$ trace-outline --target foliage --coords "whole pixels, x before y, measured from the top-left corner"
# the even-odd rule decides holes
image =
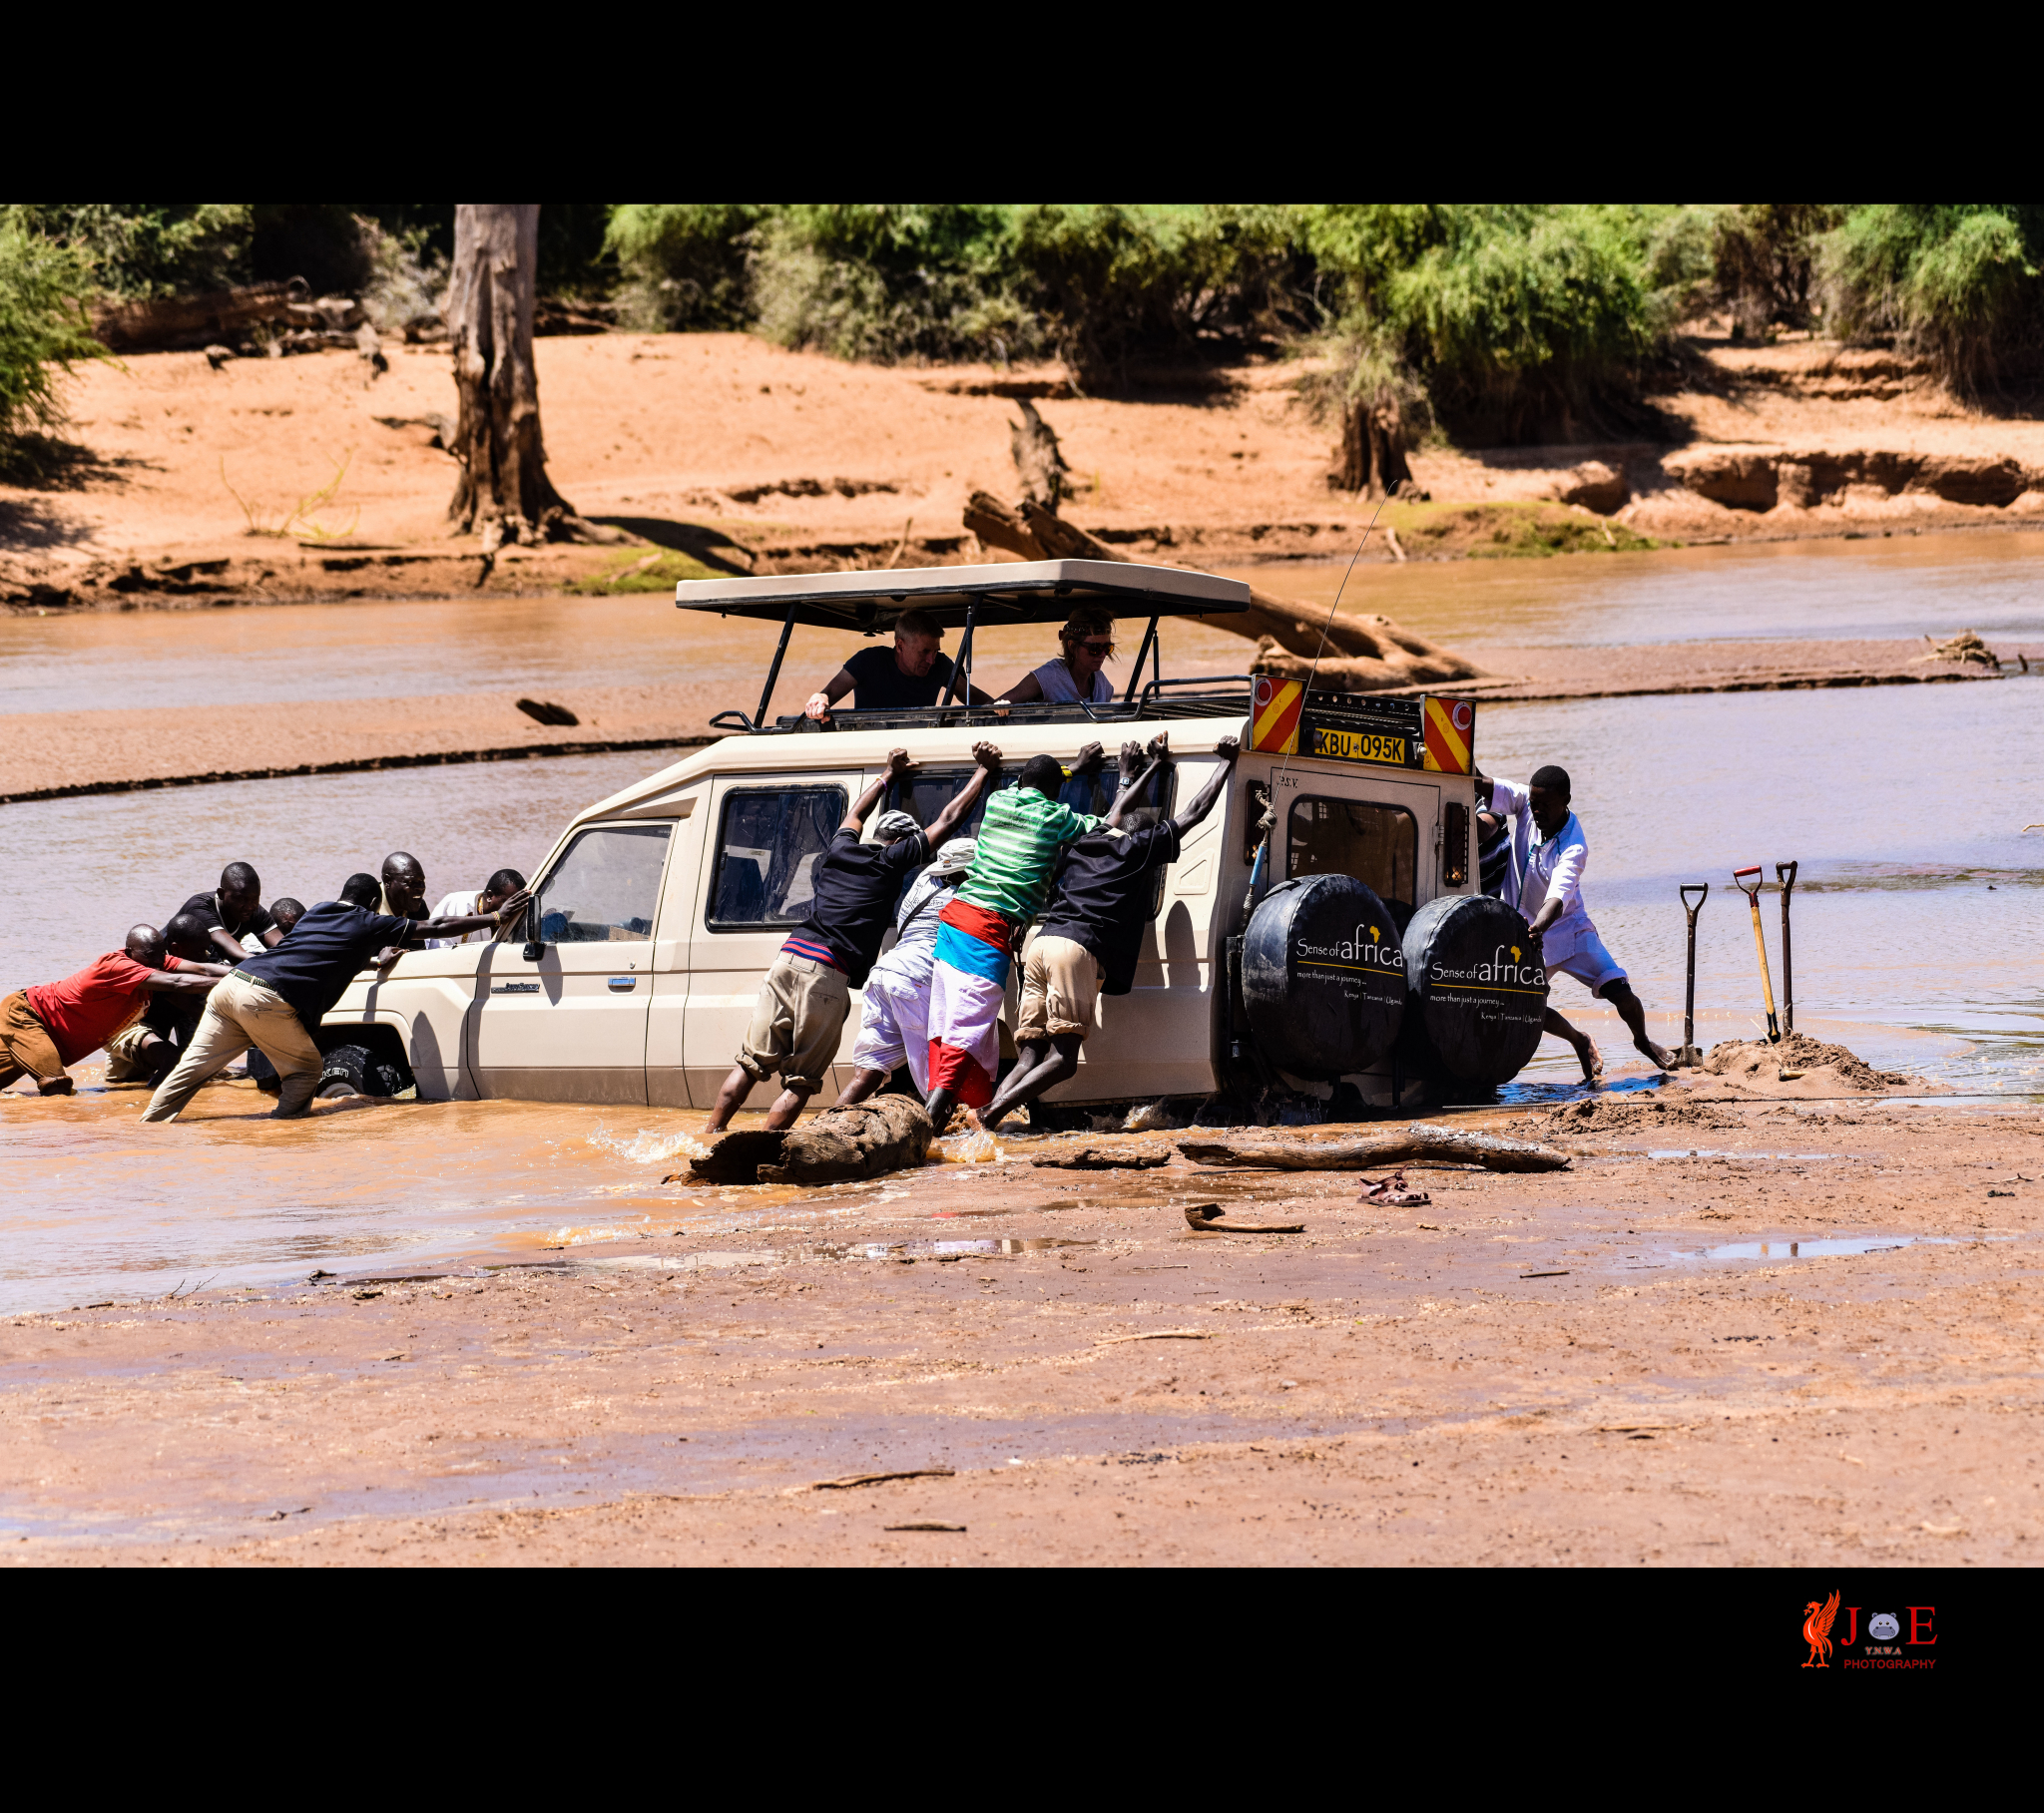
[[[1668,211],[1606,207],[1356,205],[1308,210],[1303,235],[1319,266],[1323,294],[1339,311],[1337,333],[1358,342],[1358,369],[1374,360],[1425,386],[1441,419],[1466,437],[1495,441],[1568,438],[1580,428],[1627,420],[1637,395],[1640,369],[1671,325],[1649,274],[1648,249]]]
[[[768,211],[753,205],[616,205],[611,209],[602,249],[621,270],[620,319],[624,325],[646,331],[738,329],[752,324],[753,312],[748,264],[753,230]]]
[[[1565,553],[1641,552],[1665,545],[1610,520],[1554,503],[1425,504],[1399,501],[1385,506],[1384,520],[1413,552],[1458,553],[1474,559],[1542,558]]]
[[[1947,381],[1966,391],[2017,377],[2034,380],[2044,369],[2044,205],[1873,204],[1854,207],[1824,239],[1821,251],[1822,281],[1830,293],[1834,328],[1848,338],[1894,334],[1906,347],[1929,356]]]
[[[0,212],[0,436],[10,437],[32,428],[49,428],[64,419],[54,374],[69,371],[72,361],[109,356],[90,332],[87,305],[93,290],[93,272],[84,252],[27,228],[12,210]]]
[[[373,219],[358,216],[354,222],[368,274],[361,290],[361,302],[371,322],[383,333],[401,332],[407,325],[431,323],[442,315],[449,278],[448,259],[432,245],[430,230],[421,227],[390,230]]]
[[[88,263],[100,289],[115,298],[130,300],[222,290],[239,278],[252,228],[252,205],[19,204],[7,210],[16,226],[45,239],[70,247]]]

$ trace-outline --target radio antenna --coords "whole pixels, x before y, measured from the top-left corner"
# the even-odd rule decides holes
[[[1324,651],[1325,640],[1352,572],[1384,506],[1390,499],[1389,489],[1380,500],[1345,571],[1320,632],[1319,643],[1300,698],[1301,732],[1303,728],[1303,709]],[[1296,748],[1286,754],[1273,782],[1272,803],[1274,829],[1278,781],[1288,768],[1289,761],[1296,752]]]

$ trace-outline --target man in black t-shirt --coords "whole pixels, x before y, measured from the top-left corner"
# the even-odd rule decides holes
[[[465,932],[487,924],[501,924],[522,911],[531,896],[521,890],[494,914],[421,921],[374,912],[380,889],[375,878],[358,874],[344,884],[340,901],[315,903],[280,945],[245,960],[212,990],[207,1011],[182,1058],[154,1094],[142,1120],[157,1123],[175,1118],[204,1083],[254,1044],[276,1069],[281,1089],[275,1119],[305,1115],[324,1063],[312,1034],[363,966],[394,961],[399,949],[417,936]]]
[[[808,918],[790,932],[759,990],[751,1024],[703,1135],[721,1134],[757,1085],[778,1071],[784,1088],[766,1117],[767,1131],[789,1126],[821,1084],[840,1044],[852,989],[864,985],[909,873],[927,863],[1000,765],[1000,750],[984,740],[974,746],[976,772],[925,828],[905,812],[891,811],[879,818],[872,841],[861,841],[865,821],[892,782],[912,774],[917,766],[900,747],[891,751],[883,773],[861,793],[814,865]]]
[[[1131,991],[1145,927],[1151,916],[1158,872],[1178,857],[1184,836],[1205,819],[1226,785],[1241,747],[1236,738],[1223,738],[1215,747],[1220,761],[1201,792],[1177,815],[1144,828],[1124,829],[1121,822],[1170,756],[1167,736],[1160,732],[1146,751],[1134,741],[1123,744],[1120,759],[1122,788],[1100,827],[1080,837],[1066,854],[1041,919],[1024,948],[1020,1006],[1014,1034],[1019,1060],[991,1104],[975,1118],[990,1131],[1009,1113],[1077,1074],[1081,1046],[1091,1028],[1099,994],[1122,995]]]
[[[928,613],[911,609],[896,619],[893,649],[870,647],[851,657],[823,687],[806,701],[804,711],[811,719],[828,719],[831,707],[848,692],[853,692],[853,710],[917,708],[935,705],[953,678],[953,662],[940,652],[942,629]],[[972,702],[989,702],[989,694],[972,687]]]
[[[283,935],[260,900],[260,878],[250,863],[231,862],[223,871],[218,891],[195,894],[183,904],[178,913],[200,915],[206,924],[214,950],[208,953],[210,960],[239,964],[247,954],[243,941],[249,935],[256,935],[264,945],[273,947]]]

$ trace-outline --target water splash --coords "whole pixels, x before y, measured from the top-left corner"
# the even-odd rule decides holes
[[[686,1132],[660,1133],[641,1129],[629,1139],[620,1138],[601,1124],[587,1137],[587,1142],[598,1149],[631,1162],[643,1164],[661,1163],[678,1157],[691,1158],[706,1156],[710,1148]]]
[[[1005,1155],[992,1134],[982,1130],[972,1130],[958,1133],[946,1135],[933,1143],[930,1149],[930,1159],[937,1162],[960,1163],[999,1162]]]

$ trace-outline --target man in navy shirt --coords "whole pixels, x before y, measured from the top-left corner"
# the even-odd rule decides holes
[[[940,652],[942,629],[931,615],[912,609],[897,618],[892,650],[869,646],[852,657],[803,706],[807,717],[827,720],[832,705],[852,691],[854,710],[915,708],[934,706],[953,678],[953,663]],[[977,688],[971,688],[972,702],[989,702],[989,695]]]
[[[1160,870],[1178,857],[1184,836],[1206,818],[1226,784],[1241,748],[1236,738],[1222,738],[1215,747],[1220,760],[1201,792],[1177,815],[1138,829],[1123,823],[1169,756],[1167,737],[1160,732],[1146,751],[1137,742],[1124,743],[1120,758],[1122,788],[1101,825],[1077,839],[1064,858],[1039,924],[1025,945],[1019,1010],[1014,1035],[1019,1059],[992,1103],[976,1117],[990,1131],[1009,1113],[1075,1075],[1100,993],[1123,996],[1132,990],[1145,927],[1152,915]]]
[[[157,1090],[142,1118],[147,1123],[174,1120],[202,1084],[254,1044],[279,1073],[280,1093],[274,1119],[304,1116],[324,1065],[312,1033],[365,964],[393,961],[398,950],[418,936],[458,933],[505,922],[523,910],[530,894],[520,891],[494,913],[423,921],[374,912],[380,890],[376,878],[358,874],[343,885],[340,901],[314,904],[276,947],[246,959],[213,990],[207,1011],[181,1060]]]

